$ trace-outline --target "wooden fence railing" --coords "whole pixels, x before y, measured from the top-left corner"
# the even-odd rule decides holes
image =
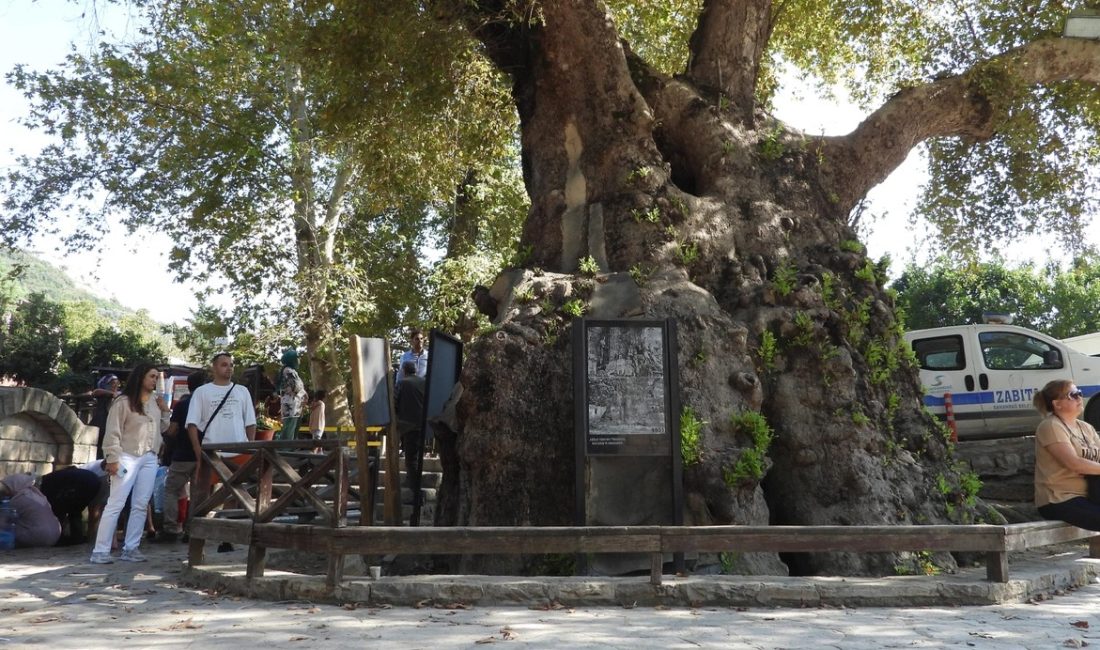
[[[349,472],[352,458],[347,440],[289,440],[203,445],[201,463],[191,491],[189,561],[193,565],[203,564],[207,538],[249,545],[249,566],[262,571],[266,548],[236,534],[209,537],[204,522],[214,521],[264,524],[290,516],[297,516],[325,528],[336,529],[346,526],[349,507],[360,509],[362,523],[369,523],[373,515],[373,496],[377,482],[377,464],[363,455],[355,457],[357,472]],[[366,450],[369,446],[362,444],[357,449]],[[318,447],[322,453],[312,453]]]

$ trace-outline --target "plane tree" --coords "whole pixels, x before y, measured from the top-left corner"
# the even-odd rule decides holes
[[[1059,36],[1068,5],[1058,1],[1016,2],[789,0],[616,1],[441,0],[432,4],[442,19],[462,24],[497,68],[509,76],[520,128],[524,179],[531,201],[519,249],[529,255],[497,279],[484,305],[498,330],[469,347],[452,453],[461,476],[444,496],[438,522],[472,524],[559,524],[572,522],[573,418],[568,327],[572,316],[675,318],[679,324],[680,390],[699,434],[684,474],[688,523],[861,524],[972,522],[991,516],[974,499],[976,482],[955,459],[939,425],[921,406],[921,390],[882,265],[868,258],[849,220],[863,198],[918,146],[926,145],[932,163],[921,207],[952,246],[997,245],[1021,232],[1040,232],[1073,247],[1097,196],[1100,42]],[[871,111],[855,129],[843,136],[803,133],[773,116],[770,101],[779,83],[808,79],[844,86]],[[891,573],[908,559],[894,555],[821,554],[787,559],[793,572]],[[648,494],[645,479],[623,474],[624,506],[601,523],[625,523]],[[776,570],[775,557],[739,557],[740,570]],[[492,558],[475,563],[487,571],[507,566],[509,561]]]

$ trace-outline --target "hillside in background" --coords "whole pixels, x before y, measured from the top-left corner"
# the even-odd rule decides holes
[[[24,251],[11,249],[0,249],[0,278],[6,277],[16,266],[23,266],[22,270],[11,284],[12,297],[17,301],[34,292],[43,293],[50,301],[61,303],[80,301],[87,301],[93,304],[100,315],[112,322],[117,322],[122,316],[137,314],[135,310],[125,307],[116,300],[96,295],[86,288],[82,287],[59,268]]]

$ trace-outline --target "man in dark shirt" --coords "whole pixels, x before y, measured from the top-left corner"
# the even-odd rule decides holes
[[[186,420],[192,393],[207,381],[207,376],[203,369],[190,374],[187,379],[189,393],[178,401],[173,409],[169,427],[164,435],[166,440],[173,439],[176,443],[173,447],[168,473],[165,483],[164,522],[162,532],[155,538],[155,542],[172,543],[179,540],[182,529],[179,519],[179,501],[188,496],[187,487],[194,475],[196,463],[195,451],[187,435]]]
[[[416,374],[416,363],[412,361],[404,361],[402,365],[403,377],[396,385],[396,404],[395,408],[398,421],[398,429],[404,454],[406,477],[411,478],[414,472],[423,447],[424,437],[421,422],[423,416],[425,391],[425,379]]]

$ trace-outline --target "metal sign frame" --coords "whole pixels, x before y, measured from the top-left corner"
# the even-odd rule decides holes
[[[611,319],[581,319],[573,320],[572,336],[574,382],[576,495],[575,523],[579,526],[587,525],[585,470],[588,462],[612,456],[669,458],[672,510],[670,518],[673,525],[683,525],[682,461],[679,422],[680,405],[679,392],[677,330],[675,320]],[[683,556],[678,553],[675,558],[677,569],[682,568]],[[578,557],[578,569],[585,565],[585,558]],[[654,416],[658,404],[662,411],[660,419]],[[660,386],[659,400],[654,393]]]

